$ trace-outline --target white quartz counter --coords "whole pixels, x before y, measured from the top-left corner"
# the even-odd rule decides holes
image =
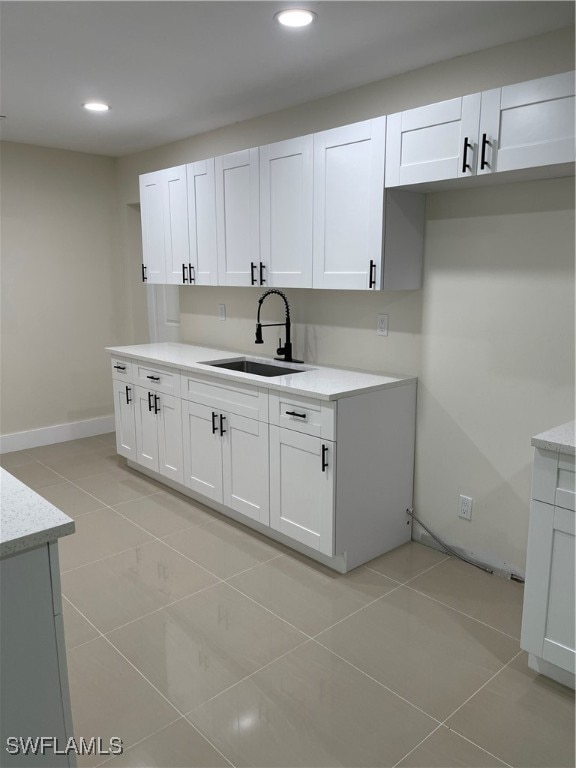
[[[73,533],[75,529],[74,521],[34,491],[0,467],[0,557],[29,549]]]
[[[576,421],[571,421],[559,426],[539,434],[533,437],[531,443],[534,447],[547,450],[556,450],[561,453],[574,455],[576,452]]]
[[[415,377],[397,374],[376,374],[309,364],[285,363],[286,366],[299,369],[299,373],[293,373],[271,378],[213,367],[204,363],[212,361],[233,360],[246,357],[252,360],[259,360],[267,363],[274,362],[278,365],[284,365],[283,362],[232,351],[172,342],[159,343],[107,348],[115,356],[142,360],[182,370],[205,374],[218,378],[253,384],[259,387],[327,400],[334,400],[365,392],[403,385],[407,383],[417,381]]]

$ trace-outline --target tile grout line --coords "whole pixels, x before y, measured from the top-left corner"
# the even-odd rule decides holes
[[[136,746],[141,743],[147,739],[160,733],[167,728],[183,719],[182,717],[178,717],[166,725],[150,734],[147,735],[135,742],[125,748],[123,743],[123,749],[122,756],[124,752]],[[106,758],[103,762],[97,764],[95,768],[100,768],[108,764],[112,766],[115,764],[116,756]]]
[[[458,731],[448,726],[442,726],[449,728],[447,729],[462,738],[466,741],[489,755],[503,764],[507,768],[514,768],[501,757],[499,757],[462,734]]]
[[[434,730],[425,737],[405,754],[394,764],[393,768],[397,768],[397,766],[417,749],[435,733],[444,726],[440,723],[434,729]]]
[[[417,578],[425,574],[431,570],[451,559],[450,554],[442,560],[428,567],[414,575],[410,577],[404,581],[400,581],[400,580],[376,570],[367,564],[363,566],[376,573],[397,582],[402,585],[404,585],[416,578]]]

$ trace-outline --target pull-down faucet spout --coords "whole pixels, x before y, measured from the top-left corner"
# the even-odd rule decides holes
[[[287,362],[302,362],[304,361],[292,359],[291,326],[290,311],[288,300],[284,293],[276,289],[268,289],[260,298],[258,302],[257,323],[256,327],[255,344],[263,344],[262,327],[281,326],[285,326],[285,332],[286,336],[284,346],[281,346],[282,343],[280,338],[277,354],[283,356],[275,358]],[[286,317],[284,323],[270,323],[262,324],[260,321],[260,315],[263,302],[268,296],[273,294],[279,295],[283,300],[285,305]]]

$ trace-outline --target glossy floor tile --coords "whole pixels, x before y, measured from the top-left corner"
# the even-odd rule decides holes
[[[530,670],[527,664],[527,654],[522,652],[516,659],[476,694],[457,712],[448,721],[447,725],[484,748],[489,750],[511,765],[526,768],[572,768],[575,764],[575,726],[574,691]]]
[[[63,574],[61,578],[63,593],[100,631],[104,633],[206,587],[217,583],[217,578],[161,542],[154,540],[126,551]]]
[[[126,748],[178,718],[178,713],[105,639],[101,637],[71,650],[67,654],[74,727],[76,739],[82,736],[86,739],[99,736],[107,743],[112,736],[121,738]],[[94,765],[102,762],[102,758],[91,754],[79,759],[79,765]]]
[[[409,542],[367,563],[366,566],[390,578],[403,583],[447,559],[447,555],[415,542]]]
[[[175,493],[161,492],[117,505],[113,507],[121,514],[159,538],[165,537],[189,527],[200,524],[213,521],[214,517],[206,508],[190,499],[186,499]]]
[[[65,641],[67,649],[70,649],[89,641],[99,636],[98,632],[80,613],[69,601],[64,598],[62,602],[63,610],[63,618],[65,634]]]
[[[398,764],[398,768],[504,768],[505,764],[496,758],[444,726],[440,726],[406,757]]]
[[[129,469],[114,469],[76,480],[75,484],[97,498],[105,504],[110,506],[152,494],[161,489],[161,485],[154,481]]]
[[[405,587],[400,587],[319,636],[318,641],[335,652],[434,717],[442,719],[448,716],[518,652],[519,648],[517,641],[493,629]]]
[[[437,726],[435,722],[312,641],[304,645],[189,714],[188,718],[237,766],[257,766],[263,768],[274,766],[324,766],[328,768],[334,766],[392,766]]]
[[[32,489],[36,491],[51,485],[58,484],[63,482],[63,477],[58,474],[47,467],[37,462],[31,462],[13,466],[8,470],[13,476]]]
[[[152,540],[150,535],[121,516],[111,509],[105,508],[79,516],[75,521],[76,529],[74,534],[60,539],[59,544],[60,565],[62,572],[76,568],[101,559]]]
[[[182,718],[177,721],[125,751],[123,755],[108,760],[104,765],[117,768],[224,768],[231,765],[187,720]]]
[[[282,556],[247,571],[229,580],[230,584],[308,634],[314,635],[341,620],[366,604],[397,587],[397,583],[365,568],[358,568],[346,575],[342,575],[292,556]]]
[[[185,713],[287,652],[306,639],[300,632],[226,585],[221,583],[110,633],[111,641],[166,697]]]
[[[201,526],[196,526],[167,537],[165,540],[175,548],[215,574],[220,578],[225,579],[279,555],[280,551],[272,546],[245,532],[222,521],[214,521]]]
[[[461,561],[451,558],[424,574],[410,581],[410,587],[421,592],[519,639],[522,619],[523,587],[520,583],[484,572]]]
[[[15,452],[0,454],[0,466],[4,468],[7,472],[12,472],[12,468],[16,468],[23,465],[34,463],[35,459],[26,451],[15,451]]]
[[[39,489],[38,493],[59,509],[74,519],[83,514],[99,509],[103,508],[103,503],[99,500],[69,482],[63,482],[52,485]]]
[[[45,460],[45,464],[68,480],[75,482],[84,478],[126,467],[126,460],[112,453],[113,449],[109,449],[109,455],[107,454],[92,452],[83,453],[79,455],[68,457],[60,457],[53,459]]]

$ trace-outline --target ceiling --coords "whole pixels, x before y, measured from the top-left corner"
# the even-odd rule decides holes
[[[8,140],[115,156],[124,155],[305,102],[463,54],[574,24],[573,2],[424,1],[383,2],[245,2],[238,0],[231,2],[137,2],[47,2],[0,2],[1,100],[1,137]],[[308,29],[286,30],[273,21],[274,12],[289,6],[313,8],[319,20]],[[88,100],[103,100],[112,106],[107,114],[90,114],[80,106]]]

